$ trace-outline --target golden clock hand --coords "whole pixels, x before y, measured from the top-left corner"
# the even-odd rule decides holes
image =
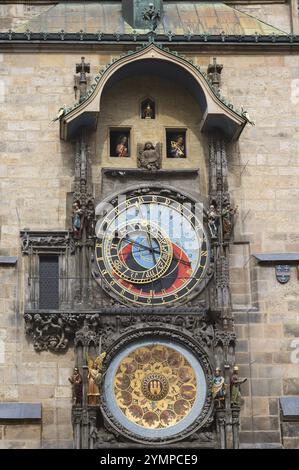
[[[160,251],[159,251],[155,249],[139,243],[134,240],[127,237],[125,237],[125,240],[129,242],[130,244],[134,244],[139,247],[143,248],[151,252],[154,251],[156,252],[154,253],[160,254]]]
[[[130,243],[145,249],[151,252],[153,252],[159,254],[161,252],[153,248],[148,247],[139,243],[134,240],[127,237],[125,239]],[[191,267],[191,262],[180,259],[173,255],[173,259],[183,264],[184,265]],[[155,262],[156,264],[156,261]]]

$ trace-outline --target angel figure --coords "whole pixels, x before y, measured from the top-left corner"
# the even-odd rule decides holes
[[[147,142],[144,144],[137,144],[138,154],[138,159],[137,163],[139,168],[144,168],[148,170],[156,170],[161,168],[161,144],[157,143],[155,147],[151,142]]]
[[[100,390],[102,375],[103,362],[106,356],[106,352],[103,352],[94,360],[87,355],[88,375],[88,379],[87,396],[88,405],[98,405],[100,400]]]

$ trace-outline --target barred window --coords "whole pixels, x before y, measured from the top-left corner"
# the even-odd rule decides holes
[[[40,255],[39,258],[39,309],[59,309],[59,257],[56,255]]]

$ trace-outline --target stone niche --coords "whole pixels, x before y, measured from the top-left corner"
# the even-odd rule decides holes
[[[199,128],[202,112],[194,97],[179,84],[157,76],[132,76],[117,83],[103,94],[101,103],[100,124],[97,131],[96,144],[97,151],[95,168],[100,164],[102,168],[137,168],[137,144],[143,144],[149,140],[155,146],[158,142],[162,144],[162,170],[199,169],[201,185],[200,192],[207,195],[207,174],[204,150],[204,138]],[[120,159],[111,156],[110,141],[111,131],[118,130],[130,130],[130,150],[129,157]],[[177,134],[184,133],[188,152],[186,158],[167,158],[167,132],[173,128]],[[140,115],[140,104],[145,96],[151,96],[155,101],[155,119],[143,119]]]

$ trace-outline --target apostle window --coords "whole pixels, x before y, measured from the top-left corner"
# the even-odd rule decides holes
[[[144,100],[143,100],[141,104],[141,112],[140,112],[142,120],[143,119],[155,119],[156,112],[155,111],[155,102],[152,100],[148,98]]]
[[[117,129],[110,129],[110,157],[119,157],[121,158],[126,157],[130,157],[130,129],[126,128],[119,128]]]
[[[166,144],[167,158],[186,158],[187,154],[186,143],[186,129],[166,129]]]

